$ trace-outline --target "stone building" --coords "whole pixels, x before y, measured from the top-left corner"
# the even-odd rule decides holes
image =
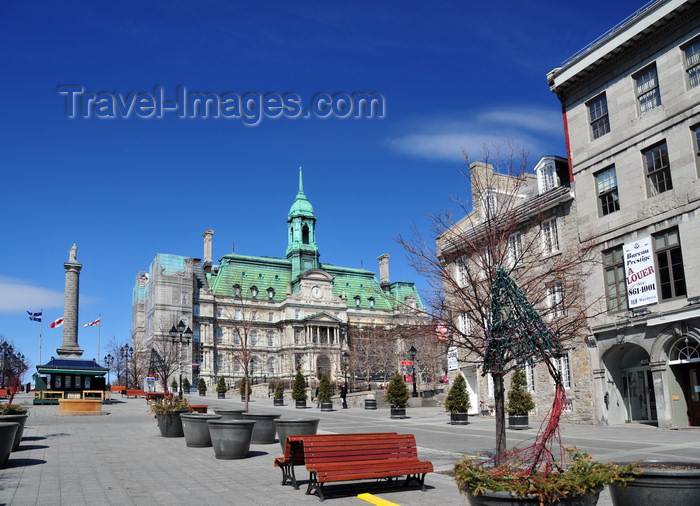
[[[576,423],[592,423],[591,368],[584,334],[577,327],[578,316],[584,301],[579,285],[584,274],[584,260],[577,240],[576,207],[570,183],[567,160],[556,156],[544,156],[535,164],[534,171],[506,174],[503,166],[495,170],[491,164],[479,162],[470,165],[472,211],[437,237],[437,254],[444,267],[445,312],[449,315],[443,330],[451,341],[450,375],[464,374],[471,399],[471,413],[493,413],[495,403],[493,377],[481,375],[481,358],[464,343],[471,342],[480,347],[490,320],[491,289],[496,268],[503,267],[538,311],[546,325],[559,329],[564,342],[564,353],[552,359],[552,366],[561,373],[568,403],[563,420]],[[551,408],[555,385],[545,363],[526,365],[528,388],[536,401],[532,419],[543,419]],[[511,379],[508,374],[505,378],[506,389]]]
[[[316,236],[317,220],[312,206],[304,193],[300,168],[298,192],[286,218],[288,242],[284,258],[247,256],[233,253],[222,256],[216,266],[212,260],[212,230],[204,231],[204,260],[178,255],[157,254],[147,271],[138,274],[133,294],[132,339],[138,349],[147,350],[155,340],[168,340],[168,330],[181,320],[193,330],[193,344],[186,351],[184,376],[196,380],[201,376],[211,386],[223,375],[230,387],[243,376],[242,362],[248,349],[250,375],[255,382],[271,379],[292,379],[298,368],[312,382],[322,373],[327,373],[332,381],[339,382],[346,371],[349,329],[376,326],[386,329],[411,321],[415,310],[424,307],[412,282],[390,281],[388,255],[379,256],[379,281],[370,270],[335,266],[321,262]]]
[[[547,75],[550,87],[561,101],[568,147],[571,176],[575,183],[580,238],[595,242],[600,263],[585,285],[593,300],[600,300],[600,306],[589,315],[594,379],[595,421],[600,424],[649,423],[668,428],[700,424],[700,279],[692,274],[700,269],[698,211],[700,198],[700,4],[697,0],[661,0],[648,4]]]

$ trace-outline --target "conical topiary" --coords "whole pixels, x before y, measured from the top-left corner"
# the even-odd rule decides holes
[[[319,383],[318,388],[318,400],[321,402],[330,402],[331,398],[333,394],[333,390],[331,384],[327,375],[323,374]]]
[[[448,393],[447,397],[444,403],[446,410],[452,413],[464,413],[468,411],[471,406],[470,403],[470,398],[466,388],[466,382],[464,377],[462,374],[458,374],[454,381],[454,382]]]
[[[219,393],[226,393],[228,389],[226,383],[224,376],[220,376],[218,382],[217,381],[216,392]]]
[[[198,392],[200,392],[205,393],[207,390],[206,382],[205,382],[204,378],[202,378],[200,377],[197,384],[197,388]]]
[[[535,407],[532,396],[527,390],[527,380],[526,373],[521,369],[517,369],[512,373],[510,389],[507,394],[508,400],[507,399],[506,409],[509,415],[525,415]]]
[[[183,390],[188,393],[189,393],[191,389],[191,385],[188,379],[189,378],[184,378],[183,383]]]
[[[176,379],[173,379],[170,386],[175,391],[179,390],[178,389],[178,383]]]
[[[396,373],[391,380],[385,391],[384,398],[389,404],[395,408],[405,408],[408,402],[409,392],[403,378],[400,374]]]
[[[282,382],[277,382],[273,395],[274,399],[282,399],[284,396],[284,388]]]
[[[239,392],[241,396],[241,397],[245,397],[246,393],[245,385],[248,384],[248,395],[249,397],[252,392],[252,388],[250,384],[250,380],[246,381],[245,377],[240,380],[239,387]]]
[[[307,398],[306,388],[306,384],[303,376],[300,371],[297,371],[294,382],[292,392],[292,398],[296,401],[305,401]]]

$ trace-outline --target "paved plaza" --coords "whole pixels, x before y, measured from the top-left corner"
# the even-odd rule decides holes
[[[252,445],[248,459],[226,461],[215,459],[212,448],[187,448],[183,438],[162,438],[144,399],[117,399],[113,404],[104,406],[105,416],[79,417],[55,417],[59,406],[32,406],[21,445],[11,456],[6,469],[0,471],[0,504],[27,505],[217,505],[221,504],[260,505],[317,504],[318,497],[304,495],[307,472],[297,467],[297,475],[303,481],[300,490],[281,485],[281,471],[273,466],[273,460],[282,453],[279,444]],[[300,411],[291,406],[273,407],[272,400],[256,399],[250,403],[250,412],[281,413],[283,418],[320,417],[319,433],[370,432],[392,431],[415,434],[420,458],[433,461],[436,473],[426,475],[426,492],[414,488],[378,488],[369,484],[356,484],[344,490],[329,488],[325,503],[334,506],[370,504],[356,497],[359,493],[369,492],[385,500],[405,506],[466,504],[466,499],[460,495],[452,478],[444,474],[462,454],[489,453],[493,452],[495,424],[492,418],[473,417],[467,426],[448,425],[448,415],[440,408],[408,408],[408,420],[391,420],[387,409],[372,411],[352,409],[323,413],[314,406]],[[652,427],[639,425],[604,427],[563,425],[562,436],[564,444],[581,447],[602,461],[645,458],[690,459],[700,462],[700,430],[662,431]],[[243,403],[233,399],[220,400],[213,396],[191,398],[194,403],[224,408],[240,408]],[[508,446],[535,436],[535,429],[523,431],[508,431]],[[611,505],[607,490],[601,494],[600,506]],[[28,404],[32,398],[24,394],[16,400]]]

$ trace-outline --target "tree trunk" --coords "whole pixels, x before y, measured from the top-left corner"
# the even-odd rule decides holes
[[[496,455],[499,457],[505,454],[507,450],[505,416],[505,396],[504,379],[502,374],[493,374],[494,393],[496,428]],[[500,464],[500,459],[496,459],[496,463]]]

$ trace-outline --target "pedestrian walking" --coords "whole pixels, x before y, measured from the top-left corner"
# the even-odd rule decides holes
[[[347,395],[347,385],[345,384],[344,383],[340,390],[340,396],[342,400],[342,407],[343,409],[347,409],[346,395]]]

